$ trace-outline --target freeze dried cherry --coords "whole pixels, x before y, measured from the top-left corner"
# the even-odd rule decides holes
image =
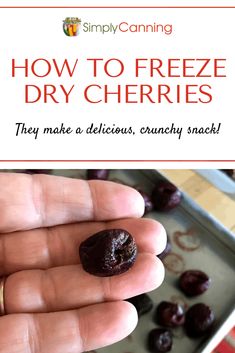
[[[187,333],[189,337],[199,337],[209,332],[213,325],[215,318],[214,314],[210,307],[202,303],[199,303],[194,305],[188,310],[186,314],[185,325],[186,333]]]
[[[152,211],[153,209],[153,204],[151,198],[148,194],[141,190],[142,189],[137,188],[136,190],[140,193],[144,200],[145,208],[144,214],[146,214]]]
[[[133,237],[126,230],[120,229],[109,229],[107,230],[103,230],[91,236],[80,244],[79,252],[82,265],[85,271],[89,273],[100,277],[118,275],[130,269],[133,265],[136,259],[137,253],[137,247]]]
[[[158,306],[155,312],[154,319],[155,322],[160,325],[170,327],[175,327],[183,325],[185,320],[184,310],[183,309],[179,304],[170,302],[162,301]]]
[[[148,347],[151,352],[155,353],[168,352],[171,350],[172,346],[172,334],[168,329],[160,328],[156,328],[151,331],[150,332],[148,338]]]
[[[92,170],[87,170],[87,179],[90,180],[107,180],[109,175],[109,170],[103,169],[94,170],[96,169],[90,169]]]
[[[138,315],[139,316],[140,316],[150,311],[153,307],[153,302],[151,298],[145,293],[140,295],[127,299],[127,301],[134,305],[137,311]]]
[[[199,270],[187,270],[181,274],[179,281],[179,285],[182,291],[188,296],[194,296],[199,295],[205,292],[209,287],[211,283],[211,279],[209,278],[207,274]]]
[[[182,198],[182,194],[181,192],[176,186],[169,182],[165,181],[159,181],[158,183],[153,190],[152,195],[152,201],[154,205],[154,208],[159,211],[168,211],[174,208],[180,203]]]

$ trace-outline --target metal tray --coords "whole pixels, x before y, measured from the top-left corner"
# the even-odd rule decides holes
[[[234,324],[235,290],[235,236],[198,206],[184,193],[183,202],[175,209],[168,213],[151,212],[147,216],[161,222],[165,227],[173,245],[172,252],[164,260],[166,271],[165,281],[159,289],[149,293],[155,304],[153,310],[140,318],[136,329],[129,337],[111,346],[97,350],[101,353],[147,353],[146,342],[148,332],[157,325],[153,324],[152,316],[157,304],[164,300],[179,302],[187,307],[199,302],[203,302],[211,306],[216,316],[216,325],[211,335],[201,339],[189,339],[181,328],[173,330],[174,342],[171,353],[210,353]],[[212,278],[212,284],[209,290],[202,295],[192,299],[186,298],[177,287],[177,280],[180,273],[187,269],[202,269]],[[144,191],[150,192],[157,180],[164,179],[158,172],[150,170],[116,170],[111,172],[110,179],[115,181],[134,186],[141,186]]]
[[[156,326],[152,321],[153,312],[158,304],[163,300],[178,302],[186,307],[186,308],[198,302],[203,302],[211,306],[216,316],[216,324],[211,334],[201,339],[191,339],[186,336],[182,328],[173,330],[173,344],[172,353],[210,353],[223,338],[235,323],[235,236],[220,223],[201,208],[190,198],[184,193],[182,203],[173,210],[167,213],[152,212],[145,216],[160,221],[166,229],[172,244],[172,251],[163,261],[166,268],[166,275],[165,280],[161,287],[149,294],[154,302],[154,307],[151,312],[141,317],[135,331],[127,338],[113,345],[97,350],[100,353],[149,353],[146,348],[146,340],[149,331]],[[177,280],[180,273],[187,269],[199,269],[204,271],[212,278],[212,284],[208,291],[202,295],[191,299],[187,298],[177,287]],[[154,170],[112,170],[108,179],[132,186],[140,186],[143,191],[151,192],[155,183],[160,179],[165,179],[161,174]],[[53,170],[53,175],[61,175],[74,178],[84,178],[85,170],[71,170]]]

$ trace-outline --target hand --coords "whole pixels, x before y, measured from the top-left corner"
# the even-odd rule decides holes
[[[0,353],[78,353],[111,344],[127,336],[136,327],[137,317],[135,308],[123,299],[153,290],[161,284],[164,276],[163,264],[155,255],[162,252],[166,243],[165,231],[158,222],[148,219],[141,219],[144,208],[142,196],[133,189],[116,183],[100,181],[85,181],[52,176],[3,173],[0,176],[0,276],[6,276],[4,295],[6,315],[0,318]],[[138,246],[138,254],[136,262],[130,270],[123,274],[111,277],[95,277],[85,272],[80,264],[78,250],[80,242],[89,236],[106,228],[124,228],[134,236]]]

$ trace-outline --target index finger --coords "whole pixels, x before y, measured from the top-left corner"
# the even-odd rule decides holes
[[[33,175],[9,173],[0,173],[0,232],[9,232],[44,227],[48,227],[61,224],[95,220],[97,221],[133,217],[141,217],[144,211],[144,204],[142,196],[135,190],[127,186],[107,181],[89,181],[73,179],[63,177],[43,175]]]

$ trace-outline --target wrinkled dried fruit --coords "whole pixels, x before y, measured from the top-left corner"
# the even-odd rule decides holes
[[[149,195],[140,189],[138,187],[136,190],[140,193],[144,200],[145,208],[144,214],[146,214],[152,211],[153,209],[153,204]]]
[[[164,326],[171,327],[175,327],[183,325],[185,320],[185,317],[183,308],[178,304],[170,302],[162,301],[158,306],[155,313],[154,317],[154,321],[158,324]]]
[[[165,248],[163,252],[157,256],[159,257],[157,258],[160,258],[162,260],[171,252],[172,248],[171,242],[169,237],[167,233],[167,243]]]
[[[182,195],[179,189],[174,185],[169,182],[164,181],[160,181],[155,187],[153,190],[152,195],[152,201],[154,205],[154,208],[159,211],[168,211],[174,208],[180,203],[182,196]]]
[[[172,334],[169,330],[161,328],[157,328],[150,331],[148,338],[148,347],[151,352],[155,353],[164,352],[168,352],[171,350],[172,346]]]
[[[103,170],[101,169],[97,170],[91,169],[93,170],[88,170],[87,173],[87,179],[89,180],[93,180],[91,179],[96,180],[94,179],[103,180],[107,180],[109,175],[109,170]]]
[[[153,307],[153,302],[151,298],[145,293],[128,299],[126,300],[131,303],[135,306],[139,317],[140,316],[150,311]]]
[[[213,325],[215,317],[213,312],[210,307],[202,303],[199,303],[194,305],[188,310],[186,314],[185,325],[186,333],[191,337],[199,337],[209,332]]]
[[[137,247],[133,238],[126,230],[120,229],[110,229],[101,231],[93,235],[80,244],[79,252],[81,261],[84,270],[91,274],[102,277],[107,276],[111,276],[120,274],[128,270],[132,267],[136,259],[137,253]]]
[[[201,271],[197,270],[189,270],[182,273],[179,280],[179,285],[182,291],[188,296],[194,296],[199,295],[203,293],[209,288],[211,281],[207,274]]]

